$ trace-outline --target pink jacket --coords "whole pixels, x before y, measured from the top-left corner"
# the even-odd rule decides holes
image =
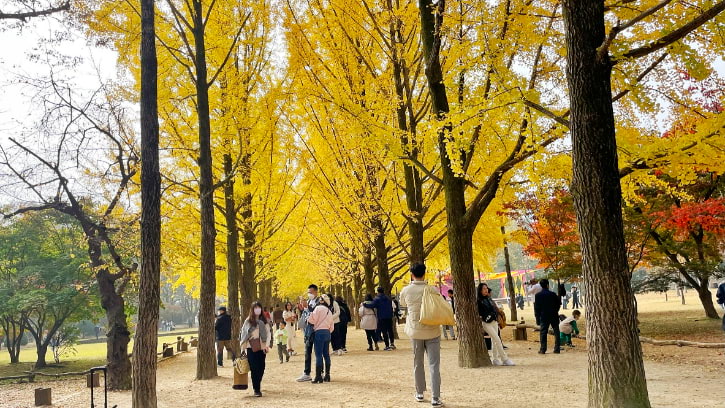
[[[308,323],[314,325],[314,330],[316,331],[324,329],[330,330],[331,334],[334,330],[334,320],[333,315],[327,307],[323,305],[317,305],[314,310],[308,319]]]

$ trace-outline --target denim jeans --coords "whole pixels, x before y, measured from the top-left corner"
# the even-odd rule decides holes
[[[331,339],[331,335],[330,330],[323,329],[315,331],[314,345],[316,360],[316,367],[320,368],[323,367],[323,357],[327,367],[330,367],[330,355],[329,348]]]

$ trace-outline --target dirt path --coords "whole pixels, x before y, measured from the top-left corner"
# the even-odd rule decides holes
[[[249,391],[231,390],[232,368],[226,367],[219,369],[220,378],[207,381],[195,381],[195,353],[189,353],[161,363],[158,374],[159,408],[194,407],[368,407],[413,407],[430,406],[413,402],[410,347],[407,340],[399,340],[397,352],[364,352],[364,332],[351,330],[349,334],[349,353],[332,359],[332,383],[318,385],[294,382],[303,370],[303,356],[294,356],[290,362],[280,365],[275,352],[268,355],[267,368],[263,382],[264,398],[254,398]],[[577,342],[577,348],[558,355],[536,355],[538,343],[507,341],[509,356],[517,363],[517,367],[494,367],[482,369],[463,369],[457,367],[457,342],[442,340],[442,397],[447,407],[530,407],[567,405],[571,407],[585,407],[587,392],[587,360],[583,342]],[[711,366],[686,366],[655,362],[646,362],[650,398],[654,407],[712,407],[725,405],[725,397],[721,394],[723,373]],[[53,388],[54,407],[90,407],[90,393],[82,380],[42,383]],[[34,384],[21,384],[10,386],[0,386],[0,407],[32,407]],[[130,407],[130,392],[110,393],[110,406]],[[724,360],[725,356],[714,351],[716,359]],[[510,339],[511,333],[507,327],[503,335]],[[722,361],[712,361],[721,367]]]

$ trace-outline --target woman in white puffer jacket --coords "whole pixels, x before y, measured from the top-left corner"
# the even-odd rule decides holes
[[[361,323],[360,327],[365,330],[368,344],[368,351],[373,351],[373,345],[375,350],[379,350],[378,341],[376,334],[377,326],[377,317],[375,309],[365,307],[361,303],[359,310],[359,314],[361,317]],[[372,303],[373,299],[372,294],[367,294],[364,302]]]

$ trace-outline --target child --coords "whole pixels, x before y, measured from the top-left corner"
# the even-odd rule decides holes
[[[568,317],[562,320],[559,326],[560,336],[560,343],[566,345],[570,347],[574,347],[571,340],[572,334],[577,335],[579,334],[579,330],[577,326],[577,321],[581,316],[581,312],[578,310],[574,310],[572,313],[572,317]]]
[[[278,353],[280,361],[280,364],[284,363],[283,355],[286,356],[286,361],[289,362],[290,355],[287,350],[288,335],[286,329],[286,322],[281,320],[279,327],[275,333],[275,338],[277,345]]]

